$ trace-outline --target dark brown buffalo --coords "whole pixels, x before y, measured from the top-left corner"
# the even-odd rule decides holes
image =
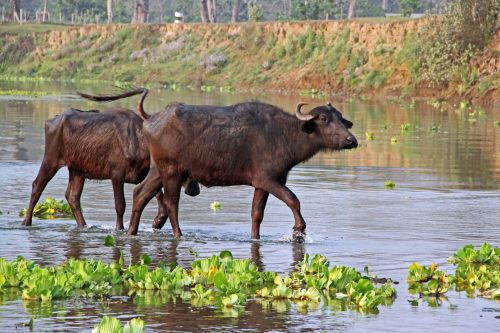
[[[341,113],[330,104],[314,108],[309,114],[302,114],[301,109],[304,104],[298,104],[294,117],[271,105],[254,102],[248,102],[225,107],[187,105],[180,103],[171,103],[162,111],[149,117],[144,117],[143,132],[152,157],[150,170],[145,180],[134,189],[133,208],[128,233],[133,235],[137,233],[141,214],[145,206],[162,186],[165,192],[164,200],[175,237],[182,235],[178,222],[178,207],[181,184],[188,177],[206,186],[250,185],[255,188],[252,206],[252,238],[256,239],[260,238],[260,227],[269,192],[289,206],[294,216],[294,237],[301,241],[306,225],[300,211],[300,202],[291,190],[285,186],[289,171],[296,165],[310,158],[321,150],[335,150],[348,149],[357,147],[357,140],[347,129],[352,127],[352,123],[342,117]],[[160,229],[164,221],[159,221],[153,226]]]
[[[32,192],[29,206],[23,224],[28,226],[32,224],[32,218],[33,210],[47,184],[61,167],[67,166],[69,173],[69,180],[66,194],[66,198],[74,214],[77,224],[82,227],[86,225],[80,206],[80,199],[85,179],[111,179],[113,187],[116,213],[116,230],[123,230],[123,215],[125,210],[124,183],[139,184],[148,173],[150,165],[150,156],[148,148],[144,141],[142,129],[143,119],[129,109],[115,108],[100,112],[96,110],[82,111],[72,108],[47,121],[45,125],[45,154],[38,174],[32,185]],[[155,219],[155,223],[163,223],[167,218],[161,190],[156,193],[158,201],[158,213]],[[143,93],[136,109],[139,113],[143,113],[143,102],[148,92],[145,88],[135,90],[115,97],[122,98]],[[192,182],[186,189],[186,193],[196,196],[199,192],[198,183]],[[93,96],[81,94],[84,98],[97,99]]]

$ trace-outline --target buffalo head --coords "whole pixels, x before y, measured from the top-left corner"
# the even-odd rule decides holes
[[[318,140],[321,146],[327,149],[336,150],[356,148],[358,145],[357,141],[354,135],[347,130],[354,126],[352,122],[344,118],[341,113],[328,102],[326,105],[320,106],[313,109],[307,114],[302,113],[301,108],[307,103],[298,103],[295,114],[298,119],[303,120],[302,130],[310,135],[314,136],[314,140]]]

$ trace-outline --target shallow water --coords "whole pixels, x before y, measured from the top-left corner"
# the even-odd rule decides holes
[[[414,261],[427,265],[435,261],[450,273],[453,267],[445,261],[457,249],[467,244],[481,245],[484,241],[500,246],[500,128],[494,127],[494,120],[500,120],[500,110],[487,109],[478,116],[470,116],[473,110],[438,112],[423,102],[412,108],[401,108],[398,103],[334,100],[334,104],[355,124],[352,130],[361,144],[357,150],[320,154],[293,169],[287,183],[301,201],[303,215],[308,223],[306,244],[291,243],[292,212],[281,202],[270,196],[261,230],[262,240],[250,241],[250,210],[253,193],[251,187],[202,188],[201,194],[193,199],[182,194],[180,206],[180,223],[184,236],[179,240],[172,239],[168,224],[159,232],[152,232],[150,223],[155,214],[154,201],[146,208],[137,238],[121,233],[115,234],[117,244],[124,252],[126,261],[137,261],[142,253],[150,254],[154,262],[175,260],[184,266],[194,259],[193,250],[202,258],[228,248],[236,258],[251,258],[263,269],[287,273],[307,253],[322,253],[331,263],[354,266],[359,270],[368,265],[371,273],[398,281],[398,297],[391,306],[379,306],[380,313],[367,315],[352,311],[338,311],[322,304],[307,314],[301,314],[295,306],[285,303],[266,310],[253,300],[246,305],[244,314],[233,319],[212,308],[196,308],[181,300],[168,301],[168,295],[118,296],[106,302],[76,299],[53,301],[51,307],[21,301],[16,295],[0,294],[0,322],[4,331],[30,331],[21,325],[34,316],[34,332],[89,332],[104,314],[116,316],[123,321],[139,315],[145,320],[148,332],[179,331],[323,331],[446,332],[494,332],[499,328],[498,312],[486,312],[484,308],[500,308],[499,303],[479,298],[470,299],[463,293],[448,292],[448,301],[435,308],[422,304],[416,308],[409,304],[406,280],[408,266]],[[105,105],[90,104],[77,98],[73,91],[113,92],[106,87],[64,85],[10,84],[0,83],[0,88],[49,91],[51,95],[37,98],[0,96],[0,211],[0,257],[12,260],[21,255],[42,264],[57,264],[70,257],[115,260],[120,256],[116,249],[103,246],[105,236],[114,232],[114,204],[110,181],[88,181],[84,188],[82,203],[89,228],[80,231],[73,220],[34,220],[32,228],[22,227],[18,212],[28,204],[32,181],[36,177],[44,149],[44,121],[70,106],[85,109],[118,105],[135,108],[136,98]],[[146,101],[146,109],[152,112],[174,100],[197,104],[228,104],[240,101],[258,99],[292,111],[301,98],[290,96],[162,91],[154,90]],[[67,170],[61,169],[42,195],[63,198],[67,183]],[[221,202],[222,208],[215,213],[209,208],[213,200]],[[385,180],[393,180],[397,186],[392,190],[384,189]],[[132,186],[126,187],[126,199],[130,207]],[[403,134],[399,126],[410,122],[411,129]],[[373,142],[365,140],[366,131],[375,133]],[[308,100],[312,104],[320,104],[323,100]],[[391,144],[391,137],[397,137],[398,143]]]

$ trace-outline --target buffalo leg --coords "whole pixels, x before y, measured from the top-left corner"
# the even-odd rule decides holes
[[[85,178],[84,176],[69,169],[69,180],[67,189],[65,195],[67,201],[71,208],[76,221],[79,227],[85,227],[86,225],[81,209],[81,202],[80,204],[81,195],[84,186]]]
[[[125,198],[124,193],[124,183],[123,179],[119,179],[113,178],[112,181],[114,195],[115,205],[116,216],[115,231],[124,230],[123,217],[125,212],[126,206]]]
[[[275,182],[269,181],[271,182],[266,183],[262,188],[272,194],[280,200],[284,202],[291,209],[294,216],[295,223],[293,228],[294,230],[293,236],[295,240],[300,242],[303,241],[303,234],[305,233],[306,225],[304,220],[300,211],[300,202],[294,193],[288,188],[284,185],[274,181]]]
[[[264,216],[264,212],[268,197],[269,193],[261,189],[256,188],[254,192],[254,196],[253,198],[251,215],[252,217],[252,230],[251,235],[252,239],[260,239],[260,226]]]
[[[178,223],[178,208],[180,195],[180,191],[182,184],[182,177],[178,176],[165,176],[163,182],[164,192],[164,201],[170,221],[173,232],[175,239],[183,236]]]
[[[41,166],[37,176],[32,184],[32,191],[29,206],[24,220],[22,225],[28,226],[32,226],[32,220],[33,212],[34,208],[47,184],[51,180],[58,170],[59,168],[55,165],[48,162],[44,159]]]
[[[144,180],[138,185],[134,188],[133,195],[133,200],[132,213],[130,222],[127,233],[130,235],[136,235],[138,231],[139,224],[142,213],[145,207],[149,202],[158,192],[162,188],[162,183],[161,178],[156,167],[152,165],[148,174]]]
[[[159,190],[156,196],[158,207],[158,211],[156,216],[153,221],[152,225],[153,229],[161,229],[164,225],[166,221],[168,218],[167,209],[163,201],[164,196],[162,190]]]

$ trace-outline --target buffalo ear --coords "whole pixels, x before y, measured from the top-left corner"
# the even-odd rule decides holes
[[[303,131],[309,134],[313,132],[314,132],[315,126],[316,126],[314,120],[308,120],[310,121],[305,121],[303,125],[302,126],[302,131]]]
[[[342,122],[346,128],[347,129],[348,129],[352,128],[353,124],[352,122],[344,118],[343,117]]]

